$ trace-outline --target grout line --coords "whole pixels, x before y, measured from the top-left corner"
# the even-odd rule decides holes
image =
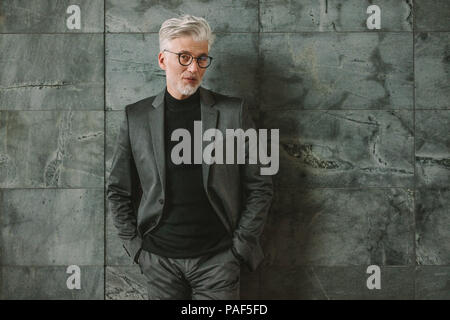
[[[39,112],[43,111],[50,112],[103,112],[106,110],[102,109],[87,110],[75,109],[72,110],[68,109],[32,109],[34,110],[26,109],[1,109],[0,107],[0,112],[27,112],[25,111],[34,112]],[[110,110],[113,111],[115,110]],[[121,110],[116,110],[119,111]]]
[[[12,33],[5,32],[7,33],[0,33],[0,37],[2,35],[20,35],[24,36],[29,35],[81,35],[86,34],[90,35],[91,34],[101,35],[104,33],[102,32],[52,32],[54,33],[48,32],[28,32],[18,33],[10,32]]]
[[[257,94],[256,101],[258,113],[258,119],[256,119],[258,126],[262,125],[261,124],[261,82],[259,81],[261,78],[261,33],[261,14],[260,9],[261,7],[260,0],[258,0],[258,6],[257,19],[258,23],[257,46],[257,61],[256,82],[257,80],[256,87],[256,92]],[[256,298],[261,300],[262,292],[262,281],[261,268],[257,275],[257,282],[258,280],[257,287]]]
[[[302,187],[294,189],[299,190],[306,189],[304,190],[325,189],[345,189],[343,190],[354,189],[358,190],[361,189],[410,189],[412,186],[372,186],[350,187],[317,187],[312,186],[308,187]],[[73,188],[53,187],[24,188],[20,187],[0,187],[0,191],[4,192],[8,192],[10,190],[104,190],[105,185],[104,187],[90,188],[83,188],[77,187]],[[285,190],[292,190],[294,186],[277,186],[277,189]],[[435,189],[440,189],[439,187]]]
[[[103,69],[104,67],[103,73],[104,81],[103,85],[104,93],[103,91],[104,103],[104,111],[103,109],[104,117],[104,145],[103,149],[104,157],[103,163],[104,169],[104,180],[103,187],[104,193],[103,197],[104,201],[104,213],[103,211],[104,217],[103,216],[104,224],[104,237],[103,235],[104,243],[104,264],[103,268],[104,272],[103,274],[104,278],[103,300],[106,300],[106,253],[107,255],[106,248],[106,215],[107,211],[106,188],[106,130],[106,0],[104,0],[103,3],[104,14],[103,17],[104,18],[103,25]]]
[[[334,111],[332,112],[341,111],[376,111],[399,112],[403,112],[416,110],[425,111],[450,111],[450,107],[444,108],[422,108],[400,109],[378,109],[356,108],[327,109],[305,109],[285,108],[281,108],[272,107],[263,109],[257,108],[260,112],[271,112],[273,111],[278,113],[288,111],[302,112],[307,111]],[[114,112],[123,112],[123,109],[105,109],[85,110],[75,109],[71,110],[65,109],[38,109],[34,110],[26,109],[1,109],[0,107],[0,112],[50,112]],[[255,108],[251,108],[251,110],[255,110]]]
[[[272,264],[267,267],[310,267],[317,268],[315,267],[326,268],[365,268],[373,263],[359,264],[334,264],[336,265],[328,264],[321,264],[301,263],[303,264],[290,265],[276,264]],[[65,264],[56,264],[52,265],[46,264],[42,265],[38,264],[27,264],[21,265],[7,264],[1,265],[1,267],[10,268],[48,268],[63,267],[67,268],[71,263]],[[125,264],[110,264],[105,267],[112,268],[130,268],[138,270],[139,267],[137,265]],[[378,264],[382,268],[394,268],[398,269],[403,268],[414,268],[414,266],[403,264],[402,265],[396,264],[390,265],[382,264]],[[450,268],[450,264],[441,264],[437,265],[417,265],[417,268],[428,268],[432,269],[439,268]],[[102,264],[77,264],[80,268],[84,267],[95,268],[102,268],[106,266]],[[255,274],[264,269],[264,266],[259,266],[255,272]]]
[[[450,107],[444,108],[421,108],[399,109],[381,109],[353,108],[329,109],[306,109],[284,108],[271,107],[269,108],[259,109],[259,111],[264,112],[276,111],[277,113],[287,111],[294,111],[298,112],[309,111],[388,111],[401,112],[417,110],[426,111],[449,111]],[[92,110],[70,109],[32,109],[34,110],[26,109],[1,109],[0,107],[0,112],[39,112],[43,111],[48,112],[123,112],[123,109],[96,109]]]
[[[417,299],[416,286],[416,279],[417,259],[416,236],[417,234],[416,217],[416,164],[415,160],[416,156],[416,131],[415,127],[416,121],[416,89],[415,66],[415,33],[416,35],[415,26],[416,22],[415,9],[415,0],[412,0],[412,14],[413,24],[412,43],[413,79],[413,157],[412,161],[414,173],[413,178],[413,254],[413,263],[414,267],[413,274],[413,299],[416,300]]]
[[[2,267],[15,268],[51,268],[62,267],[66,268],[71,265],[75,263],[71,262],[68,262],[67,264],[46,264],[42,265],[38,264],[25,264],[21,265],[17,264],[8,264],[2,265]],[[85,267],[89,267],[102,268],[105,266],[102,264],[75,264],[81,268]],[[125,267],[128,265],[110,265],[113,267],[119,266],[121,267]]]
[[[336,31],[332,30],[322,31],[313,31],[309,30],[299,31],[237,31],[233,32],[217,31],[213,33],[218,34],[281,34],[279,35],[288,34],[296,34],[309,33],[324,34],[329,33],[333,34],[340,33],[338,34],[355,33],[363,33],[367,34],[372,33],[376,34],[379,33],[414,33],[414,31],[402,30],[378,30],[374,31],[366,30],[350,30],[346,31],[344,30]],[[2,35],[73,35],[94,34],[98,35],[111,34],[153,34],[157,35],[159,31],[133,31],[131,32],[52,32],[23,32],[25,33],[10,32],[0,33],[0,37]],[[421,30],[415,32],[426,33],[446,33],[450,32],[450,30]]]
[[[354,190],[379,189],[409,189],[412,187],[408,186],[371,186],[349,187],[298,187],[296,188],[292,186],[276,186],[277,190],[282,190],[284,191],[289,190],[293,190],[301,192],[308,192],[314,190],[322,190],[320,189],[327,190]]]
[[[4,266],[2,256],[3,253],[0,247],[0,300],[4,300],[3,293],[3,274]],[[3,226],[6,224],[3,224],[3,214],[5,211],[3,207],[4,202],[3,199],[3,188],[0,187],[0,226],[2,226],[0,230],[0,232],[3,232]],[[4,238],[2,235],[2,247],[3,245]]]
[[[353,108],[331,109],[307,109],[285,108],[280,108],[273,107],[269,108],[265,108],[260,111],[265,112],[276,112],[278,113],[288,111],[302,112],[305,111],[309,112],[310,111],[319,112],[326,111],[330,111],[334,112],[339,111],[377,111],[402,112],[413,111],[413,108],[409,109],[373,109],[357,108]],[[448,109],[437,109],[440,110],[450,110]],[[433,110],[431,109],[424,109],[427,110]]]
[[[366,30],[353,30],[343,31],[345,30],[337,31],[332,30],[320,31],[309,30],[297,31],[259,31],[261,30],[255,31],[214,31],[215,34],[288,34],[315,33],[319,34],[328,33],[413,33],[413,30],[377,30],[379,29],[373,31],[364,29]],[[132,32],[105,32],[108,34],[158,34],[158,31],[152,31],[148,32],[144,31],[136,31]],[[440,33],[446,33],[450,32],[450,30],[422,30],[416,32],[433,33],[433,32]],[[260,25],[259,19],[258,17],[258,24]]]
[[[442,108],[421,108],[399,109],[377,109],[369,108],[371,109],[363,108],[351,108],[329,109],[305,109],[287,108],[279,107],[281,108],[273,107],[261,109],[259,108],[261,112],[265,112],[276,111],[277,113],[287,111],[294,111],[298,112],[307,111],[389,111],[400,112],[417,110],[426,111],[449,111],[450,107]],[[2,110],[0,106],[0,112],[39,112],[43,111],[50,112],[109,112],[123,112],[123,109],[94,109],[90,110],[74,109],[32,109],[34,110],[26,109],[3,109]]]
[[[31,188],[23,187],[9,187],[5,186],[0,188],[4,193],[8,190],[104,190],[104,186],[102,187],[54,187],[35,187]]]

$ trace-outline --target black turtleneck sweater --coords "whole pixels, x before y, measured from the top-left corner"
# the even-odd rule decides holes
[[[142,248],[147,251],[166,257],[175,258],[191,258],[218,252],[231,247],[233,240],[209,202],[203,185],[202,164],[194,164],[194,121],[201,121],[200,90],[184,100],[179,100],[171,96],[166,88],[164,117],[165,125],[166,190],[166,200],[162,216],[158,226],[144,237]],[[181,141],[171,141],[171,135],[174,129],[183,128],[190,132],[191,140],[191,164],[174,164],[171,160],[171,152],[173,147]]]

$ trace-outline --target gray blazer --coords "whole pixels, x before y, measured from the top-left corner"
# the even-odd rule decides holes
[[[141,100],[125,107],[125,118],[121,126],[114,153],[109,177],[107,183],[107,198],[114,222],[126,251],[134,263],[138,263],[143,237],[154,229],[160,221],[165,200],[164,101],[165,88],[158,95]],[[233,239],[233,248],[251,271],[255,270],[264,257],[260,243],[260,238],[273,197],[273,182],[271,176],[260,175],[261,164],[248,164],[248,141],[246,147],[246,164],[207,164],[202,160],[203,183],[208,199]],[[256,129],[243,99],[225,96],[200,87],[202,132],[209,128],[218,128],[224,135],[227,128],[234,129],[241,128],[245,131],[249,128]],[[212,141],[203,141],[203,150]],[[224,145],[222,158],[226,159],[226,149]]]

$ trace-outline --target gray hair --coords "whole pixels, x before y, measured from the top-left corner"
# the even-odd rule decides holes
[[[190,15],[184,15],[178,18],[172,18],[167,20],[163,22],[159,31],[159,43],[161,52],[165,49],[167,49],[167,45],[168,41],[181,37],[186,36],[190,36],[196,41],[208,41],[208,50],[210,50],[215,38],[207,21],[203,18]]]

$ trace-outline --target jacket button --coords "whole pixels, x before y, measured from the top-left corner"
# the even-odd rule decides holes
[[[159,199],[159,203],[162,204],[164,203],[164,199]]]

